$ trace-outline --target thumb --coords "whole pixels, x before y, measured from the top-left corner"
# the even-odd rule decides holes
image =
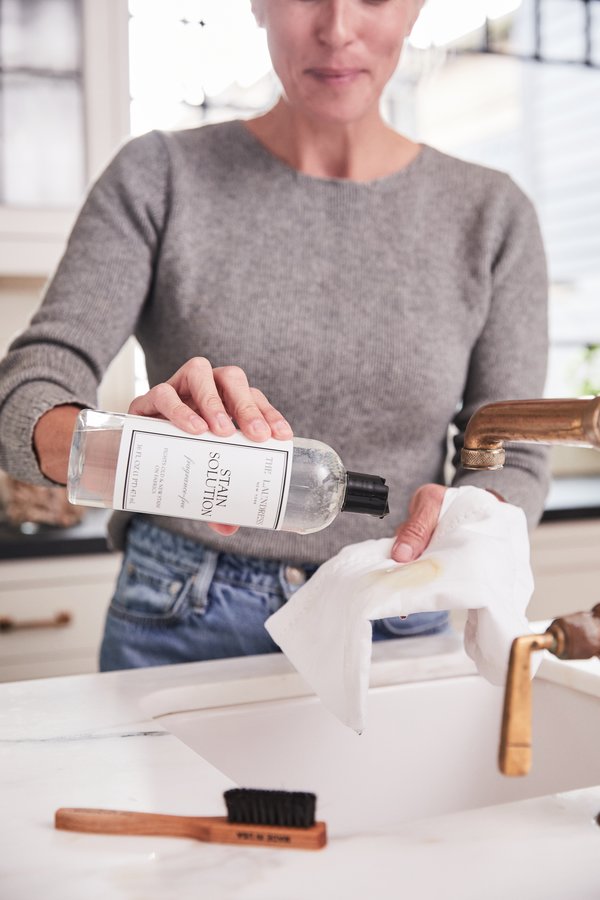
[[[419,557],[428,545],[437,524],[442,503],[446,489],[443,485],[427,484],[419,488],[414,494],[409,507],[409,518],[397,528],[396,537],[391,553],[392,559],[398,562],[409,562]]]

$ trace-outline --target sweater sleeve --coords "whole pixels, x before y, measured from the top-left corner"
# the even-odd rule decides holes
[[[546,370],[548,337],[547,310],[548,287],[545,254],[536,214],[531,203],[512,182],[508,180],[507,204],[503,234],[499,236],[492,264],[492,289],[489,313],[472,353],[461,409],[454,420],[457,430],[453,463],[456,468],[452,484],[456,486],[468,484],[497,491],[510,502],[523,508],[531,528],[540,520],[549,483],[548,448],[538,444],[507,444],[505,468],[495,471],[468,471],[460,466],[460,454],[468,421],[479,407],[495,401],[517,399],[533,399],[543,395]]]
[[[167,210],[168,170],[167,157],[161,136],[155,132],[132,140],[121,149],[93,187],[77,219],[63,257],[28,328],[14,340],[0,366],[0,467],[16,478],[32,483],[52,485],[40,472],[32,442],[33,428],[41,415],[56,405],[73,404],[87,407],[96,405],[97,388],[109,363],[132,333],[151,287],[155,259]]]

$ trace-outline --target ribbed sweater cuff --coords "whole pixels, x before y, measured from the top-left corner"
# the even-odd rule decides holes
[[[14,390],[4,405],[3,427],[0,439],[0,468],[10,472],[13,478],[32,484],[55,487],[55,483],[41,473],[33,445],[33,431],[38,420],[45,412],[59,405],[72,404],[84,407],[88,405],[81,398],[53,382],[37,381],[30,381]]]

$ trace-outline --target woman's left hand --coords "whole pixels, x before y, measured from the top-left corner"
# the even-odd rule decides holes
[[[396,537],[391,554],[393,560],[405,563],[417,559],[428,545],[438,521],[440,510],[447,487],[436,484],[431,483],[420,486],[415,492],[410,502],[408,519],[399,526],[396,533]]]
[[[409,504],[409,518],[398,527],[394,544],[391,553],[392,560],[405,563],[412,561],[418,558],[426,548],[437,525],[442,504],[447,487],[431,483],[418,487]],[[507,502],[503,496],[493,489],[485,489],[497,498],[499,502]]]

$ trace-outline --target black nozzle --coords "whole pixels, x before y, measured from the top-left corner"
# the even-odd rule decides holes
[[[346,511],[366,514],[381,518],[389,514],[388,499],[389,490],[383,477],[353,472],[347,472],[347,479],[346,492],[341,511]]]

